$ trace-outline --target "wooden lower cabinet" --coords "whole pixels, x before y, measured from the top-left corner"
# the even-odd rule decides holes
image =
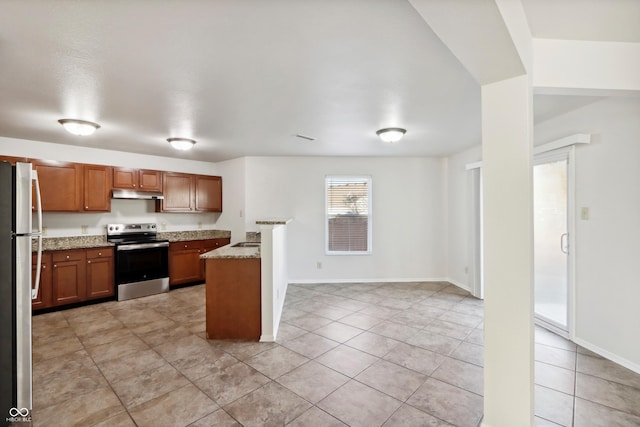
[[[237,339],[258,341],[261,334],[261,260],[257,258],[210,258],[206,260],[207,265],[206,278],[206,335],[208,339]]]
[[[32,301],[32,309],[37,310],[77,303],[93,299],[110,297],[115,295],[114,273],[114,251],[112,247],[53,251],[43,253],[42,260],[40,290],[37,299]],[[32,280],[35,281],[36,264],[37,262],[36,255],[32,256]]]
[[[188,283],[201,282],[205,280],[205,261],[200,259],[200,255],[209,251],[230,243],[230,238],[218,238],[216,239],[198,240],[174,242],[171,243],[169,249],[169,264],[170,286],[174,286]]]
[[[169,264],[170,286],[194,282],[201,280],[201,261],[199,257],[203,250],[203,246],[202,241],[181,241],[171,243],[169,249]]]
[[[86,255],[84,250],[69,250],[67,251],[57,251],[52,254],[52,261],[53,265],[52,274],[52,302],[54,306],[85,301],[86,293]]]
[[[114,278],[114,256],[112,248],[101,248],[97,249],[90,249],[86,250],[87,263],[86,272],[86,299],[104,298],[115,295]]]
[[[52,271],[51,254],[45,252],[42,256],[40,274],[41,272],[39,292],[36,299],[32,300],[32,309],[35,310],[52,307]],[[37,264],[37,255],[32,255],[32,289],[35,289],[35,285]]]

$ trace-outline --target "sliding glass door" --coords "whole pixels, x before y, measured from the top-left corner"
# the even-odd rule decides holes
[[[569,268],[570,235],[569,195],[570,187],[569,182],[570,158],[568,149],[557,153],[549,153],[536,157],[533,172],[534,196],[534,296],[535,304],[534,309],[537,322],[557,331],[569,332],[570,285]]]

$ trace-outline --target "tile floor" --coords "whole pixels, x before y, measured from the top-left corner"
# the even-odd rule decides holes
[[[447,283],[352,284],[290,285],[277,343],[250,343],[205,341],[204,285],[174,290],[169,293],[123,302],[110,302],[34,317],[34,426],[303,426],[477,426],[482,415],[483,371],[483,303]],[[536,426],[640,426],[640,376],[546,331],[536,330]]]

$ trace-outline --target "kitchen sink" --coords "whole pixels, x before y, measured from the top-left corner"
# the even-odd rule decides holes
[[[234,247],[260,247],[260,242],[240,242],[233,245],[231,246]]]

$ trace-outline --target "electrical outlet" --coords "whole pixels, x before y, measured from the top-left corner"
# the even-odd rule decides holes
[[[202,222],[198,222],[197,225],[198,225],[198,229],[201,230],[202,228]]]
[[[43,236],[46,236],[47,234],[47,227],[42,227],[42,231],[41,231]]]
[[[82,225],[81,228],[81,233],[84,234],[88,234],[88,226],[86,225]]]
[[[162,222],[161,225],[161,230],[164,231],[167,229],[166,223]]]
[[[243,216],[243,210],[240,210],[239,213],[239,217],[242,218]]]
[[[318,261],[317,264],[317,269],[322,269],[322,262]]]
[[[468,274],[468,267],[465,266],[464,271],[465,274]]]

